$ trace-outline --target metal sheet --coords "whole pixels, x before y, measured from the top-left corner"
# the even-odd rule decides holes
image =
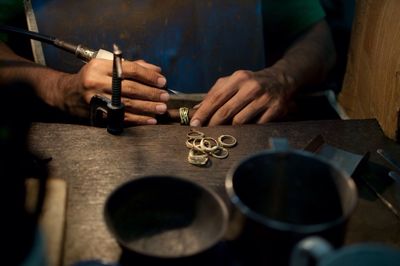
[[[368,152],[363,155],[356,154],[333,146],[326,143],[321,135],[317,135],[304,149],[306,150],[315,153],[323,158],[324,158],[336,165],[338,167],[346,171],[350,176],[353,175],[356,170],[363,161],[368,158]]]

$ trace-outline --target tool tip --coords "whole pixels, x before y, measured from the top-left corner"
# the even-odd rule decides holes
[[[114,54],[118,54],[116,55],[122,54],[121,50],[119,48],[116,44],[113,44],[113,50]]]

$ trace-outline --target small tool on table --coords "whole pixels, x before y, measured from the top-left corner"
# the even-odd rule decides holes
[[[364,164],[369,156],[369,152],[363,155],[352,153],[327,144],[321,135],[317,135],[306,147],[305,150],[315,153],[337,165],[339,167],[346,171],[350,176],[354,174],[360,165]],[[400,218],[400,214],[393,204],[384,197],[367,179],[362,176],[360,178],[364,183],[376,196],[399,220]],[[386,159],[394,165],[396,165],[393,159],[386,156],[385,160]],[[376,151],[382,156],[386,155],[383,150]]]

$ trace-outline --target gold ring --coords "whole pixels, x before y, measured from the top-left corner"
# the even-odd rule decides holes
[[[181,125],[188,125],[189,123],[189,108],[185,107],[180,107],[179,110],[180,117],[181,123]]]

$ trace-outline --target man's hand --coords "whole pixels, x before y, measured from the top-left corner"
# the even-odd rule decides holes
[[[294,91],[293,86],[293,80],[278,69],[272,67],[256,72],[241,70],[237,71],[230,76],[219,79],[209,92],[192,118],[190,125],[193,126],[228,124],[238,125],[252,122],[260,124],[276,119],[286,114],[288,110],[288,104]]]
[[[168,92],[160,88],[165,87],[166,81],[165,77],[161,75],[161,69],[157,66],[138,60],[140,61],[123,61],[122,66],[123,72],[122,91],[122,101],[125,106],[125,124],[156,124],[155,114],[164,114],[167,109],[166,103],[169,98]],[[59,84],[59,88],[63,88],[63,92],[57,100],[69,113],[80,116],[87,116],[88,106],[92,97],[97,94],[111,99],[112,69],[113,61],[100,59],[93,59],[82,68],[79,73],[72,75],[65,75],[61,80]]]
[[[278,118],[286,114],[289,108],[288,104],[296,92],[305,84],[317,84],[323,80],[335,62],[335,50],[328,25],[325,20],[321,20],[311,27],[295,40],[280,60],[271,67],[257,72],[239,70],[229,77],[222,78],[213,86],[191,120],[191,126],[213,125],[224,124],[242,124],[252,122],[261,124]]]

